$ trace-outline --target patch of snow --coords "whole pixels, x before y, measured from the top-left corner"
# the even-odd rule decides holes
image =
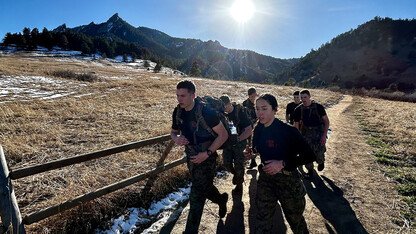
[[[107,32],[110,32],[111,28],[112,30],[113,25],[112,21],[111,23],[110,21],[108,24]]]
[[[84,84],[78,84],[70,81],[58,79],[54,79],[41,76],[6,76],[2,75],[4,76],[0,76],[0,103],[8,102],[9,101],[21,100],[25,101],[36,98],[43,99],[52,99],[59,98],[64,96],[76,94],[76,92],[72,91],[87,86]]]
[[[180,203],[185,201],[189,199],[190,189],[190,184],[187,188],[180,188],[176,191],[170,194],[166,197],[159,201],[153,202],[148,210],[141,208],[128,208],[127,210],[129,214],[128,217],[122,215],[117,218],[113,218],[110,222],[111,224],[110,229],[104,230],[96,229],[95,232],[97,234],[124,233],[133,233],[139,229],[141,225],[150,223],[152,220],[156,220],[151,226],[141,233],[158,233],[158,231],[168,220],[172,213],[172,209],[175,209]]]

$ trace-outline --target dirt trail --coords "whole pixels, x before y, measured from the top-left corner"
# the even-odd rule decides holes
[[[369,154],[371,150],[358,126],[358,124],[353,115],[353,99],[350,95],[346,97],[336,105],[327,110],[332,131],[331,136],[327,143],[327,148],[325,169],[314,176],[313,180],[305,180],[304,183],[307,190],[307,202],[304,214],[310,233],[396,233],[401,231],[390,219],[399,215],[397,207],[400,203],[397,194],[393,188],[394,184],[390,182],[378,171],[377,166]],[[228,212],[225,218],[220,219],[218,215],[218,206],[209,201],[206,203],[199,231],[203,233],[253,233],[256,209],[254,204],[257,170],[250,170],[246,173],[243,193],[232,193],[233,186],[231,182],[231,176],[217,180],[216,184],[221,192],[229,192]],[[185,227],[189,205],[175,213],[179,218],[172,216],[169,223],[162,229],[162,233],[182,233]],[[275,229],[273,233],[292,233],[279,207],[277,207],[274,219]]]

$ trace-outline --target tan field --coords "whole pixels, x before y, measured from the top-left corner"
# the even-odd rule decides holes
[[[59,87],[54,83],[43,82],[40,87],[34,84],[22,83],[21,87],[31,86],[35,90],[58,92],[62,97],[44,99],[31,96],[28,90],[19,93],[11,91],[0,97],[0,144],[3,148],[10,169],[20,168],[87,153],[170,133],[172,111],[176,104],[175,84],[184,77],[167,72],[153,73],[139,67],[99,60],[94,61],[69,58],[60,58],[26,53],[8,55],[0,53],[0,79],[23,79],[35,76],[46,77],[60,83]],[[153,169],[164,147],[160,145],[131,151],[13,181],[19,206],[23,215],[51,206],[134,175]],[[413,166],[403,167],[403,176],[415,179],[414,174],[416,127],[415,119],[416,104],[404,103],[354,97],[351,108],[362,125],[386,133],[381,136],[390,142],[395,153],[403,155],[413,162]],[[28,232],[90,232],[102,222],[121,214],[126,207],[141,205],[149,201],[138,201],[138,194],[144,183],[140,183],[103,197],[32,225],[25,227]],[[224,93],[229,95],[233,101],[240,103],[246,99],[248,87],[255,87],[258,93],[271,93],[277,97],[279,105],[278,118],[284,120],[285,105],[292,101],[291,93],[301,88],[214,80],[195,78],[191,78],[197,86],[197,95],[208,95],[219,96]],[[161,175],[153,191],[156,198],[185,183],[187,170],[184,165]],[[83,82],[53,77],[49,75],[58,70],[70,70],[77,73],[94,73],[98,78],[97,82]],[[311,89],[313,99],[325,105],[336,103],[343,94],[325,90]],[[176,146],[166,161],[172,161],[182,156],[181,148]],[[399,225],[406,225],[405,219],[395,218]],[[401,203],[400,211],[409,211],[405,203]],[[386,171],[384,165],[380,165],[379,171]]]

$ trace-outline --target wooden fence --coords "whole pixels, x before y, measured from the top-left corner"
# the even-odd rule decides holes
[[[3,226],[0,226],[0,234],[5,233],[25,233],[24,225],[28,225],[52,216],[79,205],[128,186],[132,184],[148,178],[144,191],[149,190],[155,180],[157,174],[178,166],[186,162],[186,158],[179,159],[168,164],[164,164],[164,161],[174,145],[174,141],[170,141],[157,163],[156,168],[150,171],[131,177],[89,193],[84,194],[60,204],[46,208],[46,209],[26,215],[22,218],[15,195],[12,184],[12,180],[18,179],[55,169],[99,158],[106,156],[163,142],[170,140],[170,135],[164,135],[158,137],[131,143],[91,153],[54,161],[40,165],[19,169],[9,171],[1,145],[0,147],[0,213]]]

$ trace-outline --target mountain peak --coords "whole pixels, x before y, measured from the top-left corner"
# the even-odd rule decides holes
[[[113,23],[119,20],[120,19],[121,19],[118,15],[118,13],[116,13],[111,17],[109,18],[107,22],[112,22]]]

